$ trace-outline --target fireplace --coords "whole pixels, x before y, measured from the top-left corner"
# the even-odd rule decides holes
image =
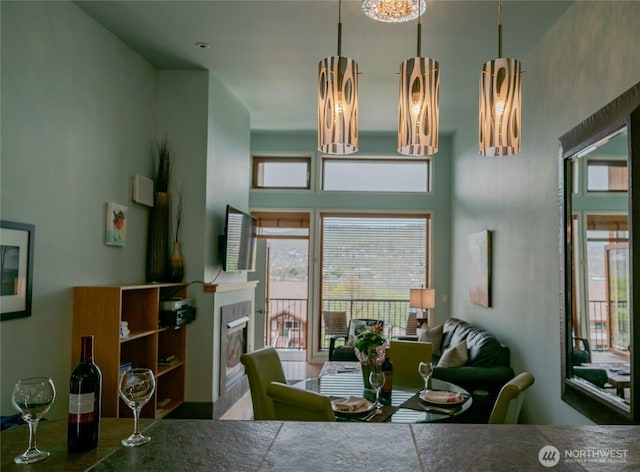
[[[221,322],[220,365],[219,394],[222,397],[234,390],[234,388],[244,377],[244,367],[240,361],[241,355],[247,352],[248,344],[248,324],[250,320],[251,306],[250,300],[221,307]]]

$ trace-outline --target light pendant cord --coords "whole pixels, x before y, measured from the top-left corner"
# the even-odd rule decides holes
[[[341,12],[341,0],[339,0],[339,5],[338,26],[338,46],[337,55],[341,57],[341,45],[342,33]]]
[[[498,52],[498,57],[502,59],[502,0],[499,0],[498,9],[499,22],[498,25],[498,35],[499,43],[498,47],[499,51]]]
[[[421,25],[420,18],[421,16],[419,10],[418,13],[418,18],[417,37],[417,57],[421,57]]]

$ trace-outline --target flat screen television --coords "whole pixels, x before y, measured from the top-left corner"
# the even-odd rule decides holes
[[[256,257],[257,231],[257,220],[256,218],[227,204],[226,210],[224,236],[223,234],[223,270],[228,272],[239,271],[246,271],[251,272],[255,271]]]

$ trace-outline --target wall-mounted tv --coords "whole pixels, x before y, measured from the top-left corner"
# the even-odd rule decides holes
[[[231,272],[234,271],[255,271],[257,234],[257,219],[254,217],[227,204],[226,210],[225,225],[223,240],[223,270]]]

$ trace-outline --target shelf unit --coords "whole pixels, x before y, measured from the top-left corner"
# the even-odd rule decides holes
[[[186,297],[186,283],[159,284],[91,286],[81,286],[73,288],[72,369],[79,361],[82,335],[94,335],[94,360],[101,370],[103,378],[102,417],[132,417],[131,409],[119,398],[118,385],[121,365],[130,362],[133,367],[148,367],[152,369],[156,378],[156,388],[153,398],[142,408],[141,417],[162,418],[184,402],[185,379],[186,326],[175,329],[158,327],[160,298],[171,297]],[[120,321],[127,321],[130,332],[128,338],[120,339]],[[173,355],[178,361],[170,365],[160,365],[158,360]]]

